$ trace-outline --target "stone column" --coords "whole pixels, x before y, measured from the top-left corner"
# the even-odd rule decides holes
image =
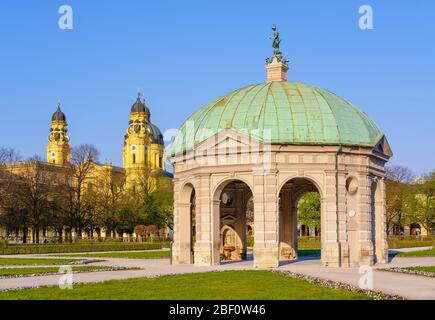
[[[386,189],[385,178],[383,177],[378,180],[378,193],[375,197],[376,217],[376,244],[377,242],[376,251],[377,263],[388,263],[388,243],[387,238],[386,215]]]
[[[191,247],[191,234],[192,230],[191,221],[191,206],[190,199],[191,195],[186,195],[186,199],[181,199],[181,194],[183,191],[178,180],[174,181],[174,236],[172,249],[173,263],[176,264],[192,264]]]
[[[280,237],[279,241],[280,247],[280,259],[297,259],[297,254],[295,243],[297,244],[297,238],[295,239],[295,222],[297,214],[294,209],[292,196],[289,191],[285,190],[281,190],[281,200],[279,216],[279,231]],[[296,227],[296,233],[297,231],[297,225]]]
[[[174,207],[174,241],[172,249],[173,259],[173,264],[191,264],[191,259],[191,219],[190,215],[191,205],[190,203],[175,202]],[[180,230],[183,228],[185,230]]]
[[[220,265],[220,254],[219,250],[220,242],[220,228],[219,205],[219,201],[213,201],[213,196],[211,192],[210,174],[203,174],[198,177],[198,181],[196,195],[196,241],[194,251],[195,261],[195,265],[202,266]]]
[[[358,202],[356,210],[356,217],[358,221],[359,228],[358,257],[355,262],[359,265],[372,265],[374,261],[373,249],[374,249],[372,232],[374,232],[373,218],[372,194],[371,190],[372,186],[372,182],[368,174],[358,176],[358,190],[356,194],[357,200]]]
[[[236,220],[234,227],[237,235],[235,241],[236,239],[236,250],[234,253],[235,260],[236,259],[240,258],[245,259],[247,250],[246,245],[246,200],[244,195],[246,191],[242,189],[236,188],[234,191],[235,210],[235,214]]]
[[[260,174],[254,174],[254,222],[255,226],[254,245],[254,267],[264,268],[279,267],[279,250],[278,239],[279,235],[278,224],[278,201],[277,178],[276,172]]]
[[[324,266],[337,267],[347,267],[349,247],[348,249],[346,226],[347,222],[346,211],[346,200],[345,177],[343,173],[339,173],[337,182],[335,170],[326,171],[326,184],[322,198],[321,210],[322,214],[322,263]]]

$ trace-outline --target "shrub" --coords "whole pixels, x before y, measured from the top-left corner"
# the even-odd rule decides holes
[[[8,241],[5,239],[0,239],[0,248],[5,247],[8,245]]]

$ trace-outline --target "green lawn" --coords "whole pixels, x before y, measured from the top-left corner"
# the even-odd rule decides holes
[[[413,271],[420,271],[427,272],[431,272],[435,274],[435,266],[431,266],[427,267],[413,267],[405,268],[405,269]]]
[[[100,300],[104,299],[127,300],[180,300],[184,299],[201,300],[259,300],[263,299],[272,300],[276,299],[289,300],[312,300],[316,299],[333,300],[366,300],[371,298],[363,294],[356,293],[342,289],[332,289],[280,274],[267,271],[229,271],[223,272],[177,275],[166,276],[157,278],[145,278],[109,281],[101,283],[74,285],[73,290],[62,290],[57,287],[48,287],[0,292],[0,300],[10,299],[15,300],[25,299],[44,300]]]
[[[435,256],[435,247],[434,249],[418,251],[406,252],[401,252],[395,255],[397,257],[424,257]]]
[[[297,251],[299,252],[298,253],[299,257],[313,255],[319,255],[321,254],[321,250],[319,249],[301,249]]]
[[[38,268],[28,267],[26,268],[0,268],[0,276],[21,275],[31,275],[35,274],[54,273],[59,273],[59,267],[40,267]],[[101,271],[111,269],[107,267],[93,266],[73,266],[72,269],[73,272],[82,271]]]
[[[46,258],[48,259],[42,258],[0,258],[0,266],[11,265],[56,265],[67,264],[72,262],[76,260],[73,259],[52,259]]]
[[[170,251],[137,251],[133,252],[122,252],[100,253],[89,253],[91,254],[86,253],[78,254],[66,254],[58,255],[56,256],[69,257],[75,257],[108,258],[117,258],[140,259],[161,259],[170,257]],[[320,249],[302,249],[298,251],[300,256],[316,255],[320,255]]]
[[[149,259],[170,258],[170,251],[168,250],[166,251],[145,251],[123,252],[99,253],[94,253],[90,254],[86,253],[80,254],[66,254],[58,255],[64,257],[80,257],[103,258],[117,258],[140,259]]]

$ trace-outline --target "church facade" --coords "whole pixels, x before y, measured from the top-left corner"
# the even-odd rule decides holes
[[[151,122],[151,112],[141,97],[140,93],[135,101],[131,107],[129,124],[124,137],[124,144],[122,150],[122,157],[123,163],[122,167],[115,166],[110,163],[99,163],[91,159],[91,170],[86,177],[84,192],[91,187],[97,187],[102,185],[109,177],[121,190],[135,192],[143,183],[142,179],[149,179],[154,188],[159,188],[158,183],[171,184],[171,175],[166,172],[164,156],[165,150],[163,136],[159,128]],[[68,134],[68,124],[66,115],[61,109],[60,103],[58,103],[57,110],[53,113],[50,124],[50,132],[46,149],[46,161],[35,160],[13,164],[5,167],[9,173],[16,176],[22,176],[37,170],[53,173],[60,180],[65,178],[65,172],[72,168],[71,163],[74,159],[72,154],[73,150],[70,144],[70,138]],[[121,236],[113,230],[108,235],[102,226],[97,234],[81,234],[86,237],[114,237]],[[53,231],[41,230],[39,239],[50,238],[50,234],[54,237]],[[7,237],[9,232],[0,229],[0,236]],[[75,230],[68,236],[74,238],[78,236]],[[30,228],[28,241],[32,242],[32,232]],[[152,177],[159,177],[159,182]],[[22,238],[21,234],[16,238]]]
[[[131,108],[130,115],[129,126],[124,137],[124,144],[122,152],[123,167],[121,168],[105,164],[104,167],[113,167],[113,170],[120,171],[125,174],[126,182],[126,188],[132,188],[144,171],[153,170],[165,170],[165,163],[164,156],[165,150],[164,145],[163,136],[159,128],[151,122],[151,112],[142,99],[139,93],[137,99],[133,104]],[[69,143],[68,128],[68,124],[65,115],[58,104],[57,110],[52,117],[50,127],[50,134],[48,140],[46,162],[55,165],[65,166],[70,160],[71,154],[71,148]]]

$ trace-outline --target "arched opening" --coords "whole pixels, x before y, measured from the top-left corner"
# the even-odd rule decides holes
[[[279,254],[280,260],[297,260],[299,257],[299,249],[318,249],[321,241],[321,201],[320,192],[313,182],[305,178],[294,178],[285,183],[281,189],[279,195]]]
[[[195,189],[192,184],[188,184],[184,186],[184,187],[180,195],[179,214],[179,232],[180,242],[179,263],[190,264],[194,264],[194,250],[196,239],[196,196]]]
[[[253,195],[251,189],[245,182],[238,180],[233,180],[222,184],[216,191],[214,197],[215,203],[214,212],[219,218],[220,234],[220,246],[219,251],[221,261],[225,261],[246,260],[252,251],[254,226],[253,215],[254,217]]]
[[[421,234],[421,228],[420,224],[416,223],[411,223],[410,226],[410,236],[420,236]]]

